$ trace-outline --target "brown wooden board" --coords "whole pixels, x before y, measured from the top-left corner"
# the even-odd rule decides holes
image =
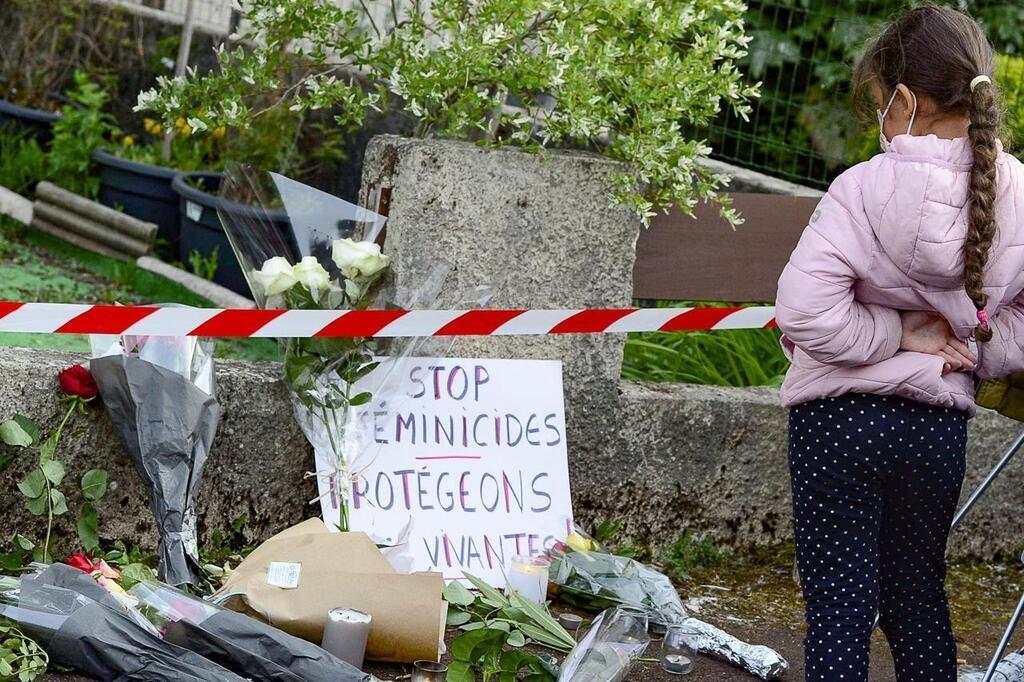
[[[719,216],[717,208],[702,203],[695,211],[696,219],[675,210],[653,219],[651,227],[640,232],[634,271],[634,298],[682,301],[771,302],[775,299],[778,278],[820,198],[766,194],[737,193],[732,195],[734,204],[746,221],[733,231]]]

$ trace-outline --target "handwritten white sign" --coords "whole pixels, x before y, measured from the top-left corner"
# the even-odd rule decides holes
[[[348,466],[351,483],[348,507],[350,529],[364,531],[381,544],[403,543],[409,571],[432,570],[442,572],[447,580],[461,579],[464,570],[500,587],[515,555],[539,555],[552,541],[563,539],[571,526],[572,514],[568,470],[561,363],[554,361],[430,358],[388,360],[357,384],[357,391],[371,391],[373,400],[357,409],[346,437],[346,450],[353,453]],[[338,511],[324,502],[325,522],[337,523]]]

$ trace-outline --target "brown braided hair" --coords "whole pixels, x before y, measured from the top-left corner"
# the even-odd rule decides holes
[[[983,311],[988,301],[983,289],[984,272],[997,231],[995,210],[997,145],[1001,121],[998,93],[993,83],[980,81],[972,91],[971,82],[979,75],[992,76],[994,68],[993,51],[981,27],[968,15],[948,7],[925,5],[907,11],[892,22],[876,37],[870,41],[854,72],[854,94],[863,112],[871,109],[867,104],[872,84],[880,88],[886,101],[900,83],[915,93],[928,95],[944,112],[964,114],[970,120],[968,135],[973,153],[973,166],[970,174],[968,228],[963,250],[965,291],[978,310]],[[979,323],[973,334],[978,341],[989,341],[992,336],[991,330]]]

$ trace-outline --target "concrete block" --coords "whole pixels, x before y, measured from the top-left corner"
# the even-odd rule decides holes
[[[366,151],[363,181],[364,195],[385,190],[391,195],[385,249],[392,257],[396,289],[402,297],[419,286],[435,264],[444,264],[452,270],[439,307],[458,305],[476,285],[490,284],[495,295],[489,307],[532,308],[628,307],[632,299],[632,268],[640,222],[629,209],[609,206],[610,176],[624,167],[603,157],[577,152],[558,152],[540,155],[509,148],[485,148],[470,143],[380,136],[372,140]],[[486,338],[457,340],[447,353],[454,356],[562,359],[569,433],[582,451],[597,453],[615,434],[611,417],[617,410],[624,335],[596,335],[558,338]]]

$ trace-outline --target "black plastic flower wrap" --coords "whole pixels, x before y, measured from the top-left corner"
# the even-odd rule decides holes
[[[162,639],[160,631],[126,600],[108,593],[87,574],[69,566],[56,564],[22,580],[20,590],[0,594],[0,616],[13,622],[46,650],[51,662],[74,669],[95,679],[176,680],[199,682],[233,682],[245,679],[194,652]]]
[[[139,610],[158,626],[165,640],[204,656],[240,675],[254,679],[296,682],[307,680],[333,680],[337,682],[369,682],[374,678],[332,655],[320,647],[242,614],[216,606],[157,581],[144,581],[131,588],[128,595],[137,600]]]
[[[92,336],[90,370],[97,383],[102,399],[121,441],[145,487],[160,539],[158,572],[161,579],[173,585],[196,584],[199,568],[195,503],[201,479],[222,414],[215,390],[212,340],[192,337],[138,336]]]
[[[448,279],[448,266],[441,264],[431,265],[417,283],[396,295],[390,256],[381,250],[387,217],[276,173],[236,165],[228,168],[220,187],[219,218],[259,308],[333,312],[313,322],[325,326],[337,310],[353,313],[368,309],[421,309],[434,307]],[[396,396],[404,358],[429,354],[441,355],[451,342],[417,337],[391,339],[384,343],[369,337],[283,338],[285,380],[290,391],[295,419],[314,449],[315,466],[308,475],[317,477],[319,500],[324,521],[331,528],[349,530],[349,504],[353,483],[367,463],[359,460],[374,438],[373,426],[360,417],[372,400],[379,402]],[[480,306],[489,299],[489,288],[481,285],[468,294],[471,306]],[[374,537],[379,543],[399,543],[400,537]]]

